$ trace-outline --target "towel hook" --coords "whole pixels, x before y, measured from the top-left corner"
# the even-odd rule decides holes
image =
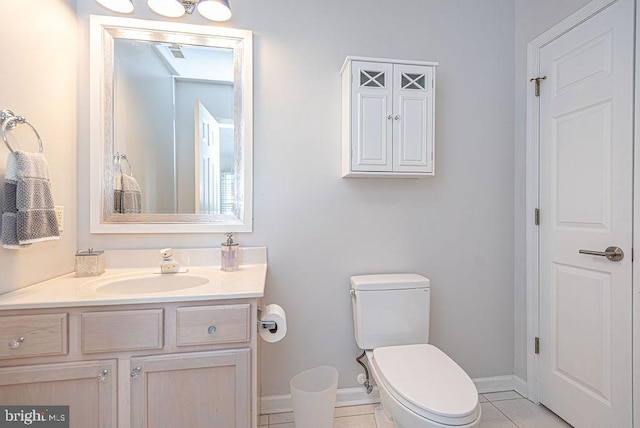
[[[43,151],[43,144],[40,136],[38,132],[32,124],[27,121],[27,119],[22,116],[16,116],[11,110],[5,109],[0,112],[0,120],[2,121],[2,125],[0,130],[2,138],[9,150],[10,150],[13,154],[14,150],[8,140],[6,133],[7,129],[11,130],[15,128],[19,124],[26,124],[32,129],[36,136],[38,141],[39,147],[39,152],[42,153]]]

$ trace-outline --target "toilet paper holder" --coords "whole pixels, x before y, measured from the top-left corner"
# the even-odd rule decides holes
[[[261,329],[268,329],[271,333],[275,333],[278,329],[276,321],[258,319],[258,328]],[[258,312],[259,314],[264,311],[262,307],[258,307]]]

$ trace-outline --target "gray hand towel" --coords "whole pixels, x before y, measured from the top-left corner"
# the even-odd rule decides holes
[[[37,242],[59,239],[59,233],[53,199],[51,194],[49,168],[45,157],[40,153],[28,153],[17,151],[9,155],[5,177],[2,222],[2,240],[4,248],[15,249]]]
[[[118,174],[116,181],[117,181],[114,198],[115,204],[114,211],[121,213],[142,213],[141,200],[141,189],[136,179],[132,176],[125,174]]]

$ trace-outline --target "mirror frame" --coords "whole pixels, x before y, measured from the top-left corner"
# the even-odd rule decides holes
[[[91,15],[90,20],[90,52],[89,56],[90,96],[90,233],[186,233],[209,232],[252,232],[253,164],[253,36],[251,31],[218,27]],[[114,168],[113,163],[114,145],[113,95],[114,43],[115,38],[234,48],[234,107],[236,119],[239,115],[242,120],[234,120],[234,135],[236,151],[237,197],[235,214],[122,214],[113,212]]]

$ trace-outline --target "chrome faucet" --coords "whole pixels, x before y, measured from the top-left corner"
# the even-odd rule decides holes
[[[162,259],[160,263],[160,273],[164,274],[167,273],[177,273],[182,272],[180,265],[173,257],[173,252],[172,248],[164,248],[160,252]]]

